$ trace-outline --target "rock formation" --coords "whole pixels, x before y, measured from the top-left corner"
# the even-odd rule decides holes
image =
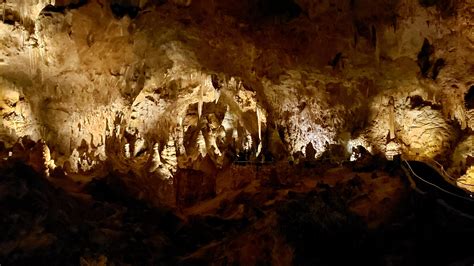
[[[468,0],[383,0],[379,1],[361,0],[260,0],[254,1],[206,0],[2,0],[0,6],[0,139],[3,144],[6,162],[10,157],[20,159],[52,180],[61,172],[61,178],[83,187],[111,176],[119,176],[121,186],[133,197],[147,202],[156,207],[184,208],[206,199],[217,197],[222,184],[253,184],[232,174],[229,181],[220,180],[221,175],[237,164],[298,163],[311,165],[323,162],[335,165],[358,159],[352,152],[362,148],[375,158],[394,159],[398,154],[407,159],[439,161],[463,189],[473,191],[473,184],[474,76],[474,4]],[[273,244],[281,248],[278,239]],[[31,152],[29,156],[18,154]]]

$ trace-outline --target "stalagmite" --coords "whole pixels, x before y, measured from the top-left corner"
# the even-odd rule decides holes
[[[222,157],[223,155],[221,151],[219,149],[216,142],[216,137],[212,134],[208,134],[208,138],[207,136],[208,141],[208,145],[213,152],[217,157]]]
[[[233,129],[234,127],[235,120],[234,117],[230,111],[230,108],[227,104],[226,112],[222,121],[222,125],[224,128],[226,132],[227,132]]]
[[[183,120],[182,118],[178,118],[179,122],[178,125],[175,130],[175,133],[177,137],[177,154],[180,155],[186,154],[186,150],[184,144],[184,135]]]
[[[142,151],[146,148],[145,144],[145,140],[142,138],[137,138],[134,143],[133,154],[134,158],[135,157]]]
[[[74,173],[78,173],[79,171],[79,167],[80,155],[77,149],[75,148],[74,148],[69,158],[70,168],[69,170]]]
[[[127,158],[131,158],[130,148],[130,144],[128,143],[127,142],[124,146],[124,156]]]
[[[51,157],[50,149],[44,141],[45,140],[40,140],[35,146],[32,151],[29,155],[29,162],[36,171],[41,172],[47,177],[51,176],[50,175],[50,170],[54,170],[56,166],[54,162]]]
[[[252,146],[253,146],[253,142],[252,137],[250,133],[251,132],[246,131],[245,138],[243,140],[243,149],[247,151],[251,150]]]
[[[151,155],[150,155],[148,172],[152,173],[156,173],[163,179],[168,180],[166,179],[170,179],[174,176],[173,175],[165,164],[162,163],[160,158],[159,145],[158,143],[155,143],[153,147]]]
[[[262,145],[263,147],[262,143],[261,141],[258,145],[256,155],[257,158],[259,156],[262,150]]]
[[[153,147],[152,152],[150,156],[150,163],[149,172],[154,172],[158,167],[162,166],[159,150],[159,144],[157,143],[155,143]]]
[[[170,172],[175,173],[177,170],[177,155],[176,151],[175,142],[171,135],[170,134],[168,141],[165,146],[161,153],[161,157],[165,166]]]
[[[238,131],[235,127],[232,132],[232,137],[236,142],[238,140],[239,134],[238,136]]]
[[[385,155],[388,160],[393,160],[395,156],[400,154],[401,150],[401,148],[399,144],[394,141],[390,141],[387,145],[386,148]]]
[[[198,146],[198,150],[202,157],[204,157],[207,153],[206,142],[201,130],[200,130],[197,137],[196,142]]]

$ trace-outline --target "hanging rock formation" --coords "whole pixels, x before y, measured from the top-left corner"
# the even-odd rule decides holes
[[[162,175],[170,179],[181,169],[199,169],[209,159],[213,166],[220,169],[240,156],[243,160],[290,159],[304,156],[309,145],[314,149],[313,159],[318,159],[336,146],[342,147],[348,160],[354,142],[358,143],[374,154],[384,156],[395,148],[387,146],[392,139],[402,155],[443,160],[461,155],[450,155],[460,138],[466,139],[466,128],[473,129],[473,112],[467,96],[472,85],[472,51],[474,41],[472,3],[460,0],[444,5],[429,5],[409,0],[389,1],[282,1],[274,5],[261,2],[206,1],[119,1],[115,0],[67,1],[7,0],[0,4],[0,69],[1,139],[8,148],[25,136],[35,141],[43,140],[51,152],[51,159],[78,180],[86,182],[110,168],[142,168],[141,163],[149,161],[153,170],[164,169]],[[470,164],[464,162],[457,176],[462,175]],[[459,159],[451,167],[459,169]]]

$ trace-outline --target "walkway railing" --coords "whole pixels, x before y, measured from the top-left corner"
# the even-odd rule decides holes
[[[451,176],[444,170],[444,166],[437,161],[433,159],[428,157],[418,156],[410,158],[405,158],[407,157],[403,155],[402,160],[406,161],[406,159],[412,160],[415,161],[419,161],[427,164],[436,171],[449,183],[455,186],[460,187],[456,184],[460,184],[471,187],[474,187],[474,184],[470,184],[458,181],[458,179]]]
[[[474,203],[474,199],[467,197],[461,196],[452,192],[449,191],[429,181],[415,173],[413,169],[408,161],[404,159],[401,160],[406,164],[406,165],[412,176],[413,176],[425,183],[445,193],[455,197],[458,198]],[[413,184],[413,181],[412,183],[416,188],[416,184]],[[438,170],[436,169],[432,169],[435,170],[438,172]],[[428,165],[431,167],[431,166],[429,163]],[[444,175],[443,178],[444,180]]]

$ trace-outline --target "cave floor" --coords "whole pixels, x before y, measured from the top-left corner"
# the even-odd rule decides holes
[[[340,265],[348,263],[361,263],[372,265],[417,265],[429,263],[444,265],[457,261],[469,261],[470,249],[457,240],[474,236],[473,225],[440,208],[435,202],[412,193],[400,170],[382,165],[379,169],[356,171],[349,165],[312,165],[305,167],[282,164],[261,166],[253,165],[231,165],[216,175],[216,196],[200,200],[191,205],[172,208],[151,206],[130,196],[122,187],[115,187],[109,177],[94,181],[86,186],[75,186],[70,182],[54,180],[50,181],[40,176],[28,167],[19,163],[12,163],[2,168],[0,179],[0,211],[1,215],[0,260],[1,265],[253,265]]]

